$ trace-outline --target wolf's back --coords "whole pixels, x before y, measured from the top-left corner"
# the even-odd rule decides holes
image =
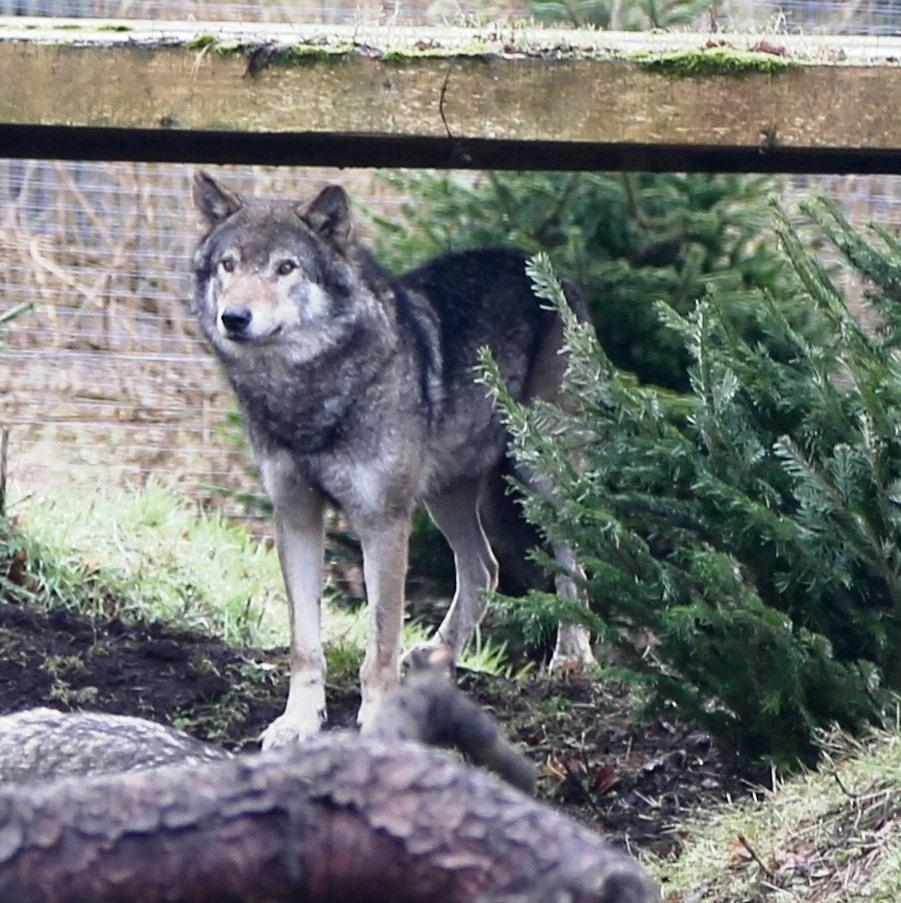
[[[461,384],[471,383],[476,349],[489,346],[502,374],[514,396],[527,401],[527,390],[543,344],[559,327],[557,315],[536,298],[525,270],[530,254],[517,248],[489,248],[446,254],[400,277],[401,285],[416,296],[428,299],[440,323],[445,385],[452,394]],[[538,530],[523,517],[519,494],[509,486],[516,466],[506,455],[484,480],[480,503],[481,520],[500,565],[500,591],[510,595],[522,595],[530,589],[552,590],[553,581],[528,553],[543,541]],[[568,280],[564,285],[568,303],[581,320],[588,316],[579,291]],[[554,396],[557,387],[549,383],[538,388],[544,397]]]
[[[490,348],[503,374],[509,369],[514,378],[530,364],[542,331],[550,325],[556,315],[542,307],[524,270],[529,256],[522,250],[511,248],[489,248],[445,254],[400,277],[400,285],[416,295],[427,299],[438,319],[445,383],[470,382],[478,350],[485,346]]]

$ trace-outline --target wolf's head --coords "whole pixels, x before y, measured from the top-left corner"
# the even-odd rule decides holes
[[[226,361],[234,359],[253,349],[280,350],[296,362],[308,361],[340,342],[360,312],[361,291],[354,264],[353,226],[347,197],[342,187],[328,186],[308,205],[287,201],[248,200],[228,190],[203,171],[194,176],[194,202],[210,228],[196,250],[193,263],[195,282],[194,309],[209,340]]]

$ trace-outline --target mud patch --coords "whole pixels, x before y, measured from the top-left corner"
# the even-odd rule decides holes
[[[62,709],[89,709],[139,716],[185,728],[200,737],[237,749],[252,747],[258,734],[280,711],[282,690],[277,664],[257,650],[232,648],[220,642],[153,623],[94,620],[65,610],[40,610],[13,603],[0,604],[0,709],[3,713],[46,704]]]
[[[287,686],[285,649],[269,650],[231,647],[217,640],[157,624],[92,619],[64,610],[43,610],[12,602],[0,602],[0,714],[46,704],[62,709],[89,709],[139,716],[180,727],[199,737],[236,750],[253,749],[260,732],[282,711]],[[673,720],[639,718],[627,692],[621,687],[604,687],[578,674],[557,680],[535,677],[513,681],[464,672],[459,680],[463,689],[493,713],[540,767],[540,793],[568,812],[631,849],[649,849],[664,854],[680,846],[671,826],[690,808],[704,808],[743,792],[746,786],[737,775],[734,762],[703,733]],[[327,686],[331,726],[351,726],[359,701],[355,686]]]

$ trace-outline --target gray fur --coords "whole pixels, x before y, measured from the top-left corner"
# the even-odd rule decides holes
[[[479,496],[504,462],[507,434],[486,390],[473,376],[479,348],[488,345],[513,396],[522,401],[556,395],[563,369],[560,320],[536,301],[525,273],[526,254],[515,249],[487,249],[443,256],[394,280],[354,238],[348,202],[343,190],[332,185],[305,207],[292,201],[243,200],[200,172],[195,181],[195,203],[210,227],[194,256],[194,308],[204,333],[223,363],[244,411],[251,443],[275,511],[279,549],[292,613],[292,675],[286,712],[264,735],[264,746],[289,742],[315,730],[324,714],[323,657],[318,635],[323,503],[338,505],[361,538],[371,623],[363,670],[361,722],[367,721],[384,693],[396,683],[410,520],[416,503],[424,502],[455,552],[458,591],[437,636],[460,654],[483,612],[482,591],[496,586],[498,567],[479,520]]]

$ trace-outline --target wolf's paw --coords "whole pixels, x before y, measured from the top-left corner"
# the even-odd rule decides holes
[[[556,647],[549,666],[550,672],[564,674],[575,672],[590,672],[598,665],[592,649],[589,632],[583,627],[570,624],[561,624],[558,628],[558,635]]]
[[[400,664],[401,676],[404,681],[416,676],[425,674],[445,676],[452,680],[454,676],[455,660],[453,649],[445,643],[436,640],[431,642],[420,644],[410,649],[403,657]]]
[[[554,655],[548,665],[548,669],[550,673],[560,676],[567,676],[583,674],[587,674],[595,668],[597,663],[593,657],[589,658],[585,658],[573,656],[562,656]]]
[[[322,723],[325,719],[325,710],[313,712],[311,716],[300,718],[292,713],[287,712],[280,716],[266,728],[260,737],[261,748],[265,750],[302,743],[306,739],[316,735],[320,730]]]
[[[362,734],[370,734],[377,733],[379,728],[379,723],[378,714],[380,707],[382,697],[380,696],[364,699],[358,712],[356,722]]]

